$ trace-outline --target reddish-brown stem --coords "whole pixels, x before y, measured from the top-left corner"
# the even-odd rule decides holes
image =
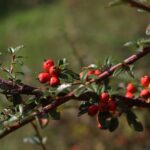
[[[144,10],[148,12],[150,12],[150,5],[148,5],[138,2],[134,0],[126,0],[126,2],[127,2],[133,7]]]

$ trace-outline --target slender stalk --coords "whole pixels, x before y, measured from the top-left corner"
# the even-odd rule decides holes
[[[36,135],[38,138],[40,142],[40,147],[41,145],[42,150],[46,150],[46,148],[43,142],[42,137],[40,133],[39,129],[35,123],[33,122],[31,122],[31,124],[34,129],[36,133]]]

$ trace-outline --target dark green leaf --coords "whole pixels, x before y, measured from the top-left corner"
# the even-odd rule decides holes
[[[110,121],[109,127],[109,131],[112,132],[116,129],[117,129],[117,128],[119,124],[118,119],[116,118],[112,118]]]
[[[78,114],[78,116],[80,116],[86,113],[87,113],[87,108],[85,108],[81,110],[80,111]]]
[[[120,75],[124,70],[123,68],[118,68],[120,69],[116,69],[113,74],[113,77]]]
[[[130,127],[137,131],[143,131],[143,127],[141,123],[142,122],[137,121],[137,117],[136,116],[132,111],[128,111],[127,114],[127,120]]]
[[[40,141],[38,137],[37,136],[33,136],[31,137],[25,137],[23,140],[24,143],[36,144],[40,144]]]
[[[81,81],[84,82],[86,81],[87,77],[88,70],[84,70],[82,73]]]
[[[80,86],[82,87],[77,88],[74,93],[75,96],[78,97],[87,90],[86,89],[84,86]]]
[[[99,112],[98,115],[98,120],[101,125],[103,129],[108,129],[109,128],[110,120],[107,120],[110,115],[108,112]]]
[[[19,45],[21,46],[18,46],[15,48],[14,49],[15,54],[17,52],[23,48],[24,48],[24,45]]]
[[[9,53],[12,54],[16,51],[15,50],[13,47],[9,47],[8,50]]]
[[[100,93],[98,93],[99,91],[99,85],[95,84],[97,83],[92,83],[91,85],[92,91],[98,94]]]
[[[71,70],[67,69],[67,73],[74,79],[79,80],[79,75]]]
[[[109,2],[107,7],[110,7],[120,5],[124,3],[126,1],[124,0],[111,0],[113,1]]]
[[[49,113],[52,118],[52,119],[56,120],[60,120],[61,117],[60,112],[57,112],[56,109],[54,109],[49,112]]]

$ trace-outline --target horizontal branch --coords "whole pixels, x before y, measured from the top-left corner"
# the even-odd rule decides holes
[[[132,55],[126,59],[121,63],[119,63],[113,66],[99,75],[98,78],[94,79],[91,80],[86,83],[86,85],[88,85],[94,82],[99,82],[103,80],[112,75],[115,70],[125,66],[128,66],[132,64],[146,55],[150,53],[150,46],[148,47],[146,47],[141,50],[143,51],[141,51],[136,54]]]
[[[125,0],[133,7],[138,8],[144,10],[148,12],[150,12],[150,5],[147,5],[140,2],[138,2],[134,0]]]
[[[112,96],[114,99],[118,99],[119,101],[123,101],[128,105],[132,107],[133,106],[142,107],[146,108],[150,108],[150,103],[145,102],[143,99],[137,98],[134,99],[125,97],[126,96],[118,95],[114,95]]]
[[[37,88],[32,86],[21,83],[19,84],[20,83],[15,83],[9,80],[4,80],[0,78],[0,89],[2,89],[4,94],[13,94],[11,95],[16,94],[21,94],[30,95],[34,95],[38,96],[42,95],[42,91],[41,91]]]
[[[43,107],[41,111],[38,111],[34,112],[28,116],[15,122],[15,123],[4,129],[0,132],[0,138],[2,138],[9,134],[10,133],[20,128],[34,120],[36,116],[46,113],[53,109],[54,109],[63,104],[69,101],[75,99],[73,100],[86,101],[90,100],[91,97],[95,96],[95,93],[89,92],[87,93],[82,94],[78,97],[74,96],[75,95],[70,95],[69,97],[69,95],[61,97],[57,97],[53,102],[54,103],[49,104],[44,107]],[[125,102],[131,106],[136,106],[141,107],[150,108],[150,103],[147,103],[143,101],[140,99],[135,99],[127,98],[123,96],[119,95],[113,95],[115,96],[111,96],[115,99],[120,100]]]

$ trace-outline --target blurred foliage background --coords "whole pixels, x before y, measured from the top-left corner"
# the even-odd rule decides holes
[[[119,61],[136,51],[122,46],[123,44],[129,41],[135,40],[145,36],[145,29],[149,22],[149,14],[144,12],[140,13],[133,9],[127,6],[121,6],[110,8],[104,8],[110,0],[28,0],[0,0],[0,51],[4,53],[4,55],[0,56],[0,62],[9,63],[9,58],[5,53],[7,48],[11,46],[15,47],[22,44],[26,47],[20,51],[19,54],[25,56],[24,61],[25,65],[21,68],[26,75],[23,81],[26,83],[39,86],[39,84],[36,79],[38,71],[41,71],[41,65],[44,59],[51,58],[56,61],[61,58],[67,58],[70,64],[70,67],[77,71],[81,68],[81,64],[86,65],[93,63],[102,63],[105,57],[111,56],[114,60]],[[77,109],[73,107],[62,112],[62,120],[58,122],[56,121],[50,121],[49,125],[45,130],[41,131],[43,135],[47,136],[48,140],[46,145],[48,150],[54,149],[55,150],[124,150],[128,149],[137,150],[146,150],[150,149],[149,133],[150,125],[148,112],[140,109],[139,117],[144,123],[145,131],[141,133],[138,133],[129,128],[124,115],[120,119],[121,124],[118,129],[113,133],[109,133],[108,131],[102,131],[97,128],[95,119],[87,116],[86,115],[80,118],[77,117]],[[27,149],[31,150],[35,149],[40,150],[40,147],[33,145],[22,143],[24,137],[35,134],[30,125],[26,125],[26,126],[0,140],[0,150],[23,150]],[[149,55],[136,64],[136,77],[149,73]],[[1,97],[1,110],[7,103]]]

